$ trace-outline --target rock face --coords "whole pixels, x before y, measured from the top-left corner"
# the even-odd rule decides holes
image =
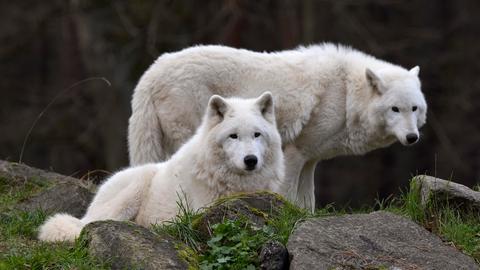
[[[112,221],[98,221],[87,225],[82,232],[82,236],[85,240],[89,250],[89,254],[106,261],[110,262],[112,269],[187,269],[187,264],[178,257],[174,241],[169,237],[165,236],[161,237],[153,233],[145,228],[132,223]]]
[[[446,270],[473,269],[480,269],[473,259],[463,254],[454,248],[443,243],[439,238],[413,222],[403,217],[386,212],[381,211],[368,214],[344,215],[346,216],[310,219],[300,224],[291,235],[287,245],[291,260],[290,269],[400,269],[404,270],[425,269],[442,269]]]
[[[94,194],[87,189],[71,183],[61,183],[34,196],[19,204],[16,208],[21,210],[30,211],[37,209],[40,209],[50,214],[59,212],[64,213],[68,213],[79,218],[83,216],[93,198]]]
[[[436,203],[447,204],[450,206],[455,206],[467,210],[472,210],[480,213],[480,192],[475,191],[463,185],[426,175],[421,175],[416,177],[412,180],[416,182],[420,189],[421,202],[424,207],[434,198]]]

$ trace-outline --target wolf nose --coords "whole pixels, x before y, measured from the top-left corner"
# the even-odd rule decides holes
[[[413,144],[414,143],[418,140],[418,136],[416,134],[412,133],[406,135],[406,139],[409,144]]]
[[[245,155],[244,161],[247,170],[254,170],[256,165],[258,161],[257,157],[254,155],[247,155],[246,157]]]

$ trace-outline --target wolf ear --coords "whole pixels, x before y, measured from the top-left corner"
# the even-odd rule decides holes
[[[228,108],[228,105],[225,99],[220,96],[216,95],[214,95],[210,98],[207,109],[207,114],[209,119],[215,119],[217,123],[218,122],[221,122],[223,119],[226,112]]]
[[[420,68],[418,67],[420,66],[416,66],[414,67],[410,70],[408,71],[415,76],[418,76]]]
[[[367,68],[366,69],[366,76],[368,84],[379,94],[381,95],[382,94],[386,91],[386,88],[384,83],[382,79],[374,72],[371,69]]]
[[[268,92],[264,92],[261,96],[257,98],[256,103],[258,107],[264,118],[268,121],[272,123],[275,123],[274,105],[272,93],[267,91]]]

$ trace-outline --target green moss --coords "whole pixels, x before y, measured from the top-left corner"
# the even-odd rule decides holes
[[[261,210],[254,207],[248,207],[249,210],[254,214],[258,216],[264,218],[262,219],[268,220],[269,218],[269,214]]]
[[[220,205],[230,201],[234,201],[234,200],[247,198],[252,197],[252,193],[240,192],[228,196],[222,197],[215,201],[212,205],[212,207]],[[268,191],[259,191],[254,193],[258,196],[269,195],[282,202],[287,202],[287,200],[280,195],[279,194]]]
[[[176,249],[179,257],[186,262],[188,266],[188,270],[195,270],[199,269],[199,256],[198,252],[193,249],[182,243],[177,243],[175,246]]]

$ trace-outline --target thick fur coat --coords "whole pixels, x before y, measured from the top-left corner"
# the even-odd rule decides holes
[[[267,90],[275,95],[276,101],[277,125],[281,134],[286,162],[286,180],[289,184],[288,197],[302,206],[311,207],[315,206],[313,174],[318,161],[342,155],[360,155],[372,150],[387,146],[398,140],[406,146],[419,140],[419,129],[426,121],[427,104],[422,93],[418,66],[408,70],[350,48],[331,44],[324,44],[285,51],[270,53],[262,53],[220,46],[196,46],[174,53],[163,54],[144,74],[135,89],[132,102],[132,113],[129,123],[129,151],[131,164],[135,165],[167,159],[190,137],[201,122],[201,115],[211,95],[251,97]]]
[[[101,186],[83,218],[78,219],[67,214],[58,214],[48,219],[40,229],[39,239],[45,241],[72,241],[79,235],[82,228],[90,222],[109,219],[118,220],[132,220],[141,225],[146,226],[167,220],[175,216],[179,210],[177,203],[179,199],[185,197],[190,208],[196,210],[209,204],[219,197],[239,192],[249,192],[264,190],[283,193],[284,161],[281,146],[281,138],[276,127],[273,100],[271,93],[265,93],[257,99],[242,99],[236,98],[224,99],[219,96],[213,96],[208,103],[207,110],[202,122],[195,135],[178,150],[168,161],[161,163],[140,165],[120,171],[111,177]]]

